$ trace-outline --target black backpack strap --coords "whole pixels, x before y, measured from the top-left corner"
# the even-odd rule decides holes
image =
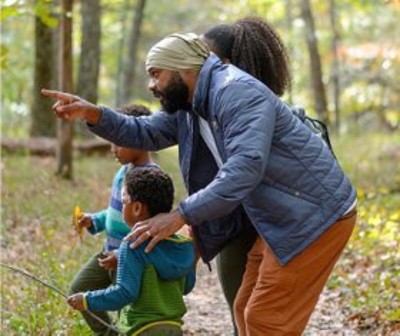
[[[291,109],[294,115],[295,115],[303,122],[305,122],[306,114],[304,108],[297,106],[293,107]]]
[[[327,126],[321,121],[317,119],[307,116],[305,111],[304,108],[297,106],[293,107],[290,107],[294,115],[302,121],[311,131],[319,136],[325,143],[332,153],[335,158],[336,158],[332,147]]]
[[[334,156],[335,157],[336,157],[334,153],[332,145],[330,139],[328,129],[325,123],[317,119],[306,116],[305,115],[305,119],[311,122],[315,128],[316,128],[321,132],[321,136],[324,141]]]

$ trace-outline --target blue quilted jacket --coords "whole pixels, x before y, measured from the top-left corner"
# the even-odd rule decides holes
[[[179,111],[172,116],[160,111],[148,117],[128,118],[103,106],[101,120],[91,131],[120,146],[141,148],[154,151],[178,144],[181,171],[189,196],[181,202],[179,208],[188,223],[193,227],[198,247],[204,261],[208,262],[232,239],[242,232],[247,216],[258,232],[269,245],[283,266],[316,239],[341,217],[356,199],[356,191],[329,150],[318,137],[309,130],[273,92],[256,79],[232,65],[225,65],[213,54],[206,61],[199,74],[191,111]],[[210,152],[205,145],[199,133],[198,115],[207,120],[224,164],[219,170]]]

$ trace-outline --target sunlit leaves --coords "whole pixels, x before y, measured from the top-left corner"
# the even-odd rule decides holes
[[[358,203],[357,207],[358,215],[357,224],[344,256],[339,263],[329,283],[330,289],[339,292],[342,304],[349,309],[349,322],[358,330],[362,331],[380,326],[381,330],[392,330],[392,322],[398,319],[400,300],[400,191],[400,170],[397,163],[400,157],[400,134],[382,134],[361,129],[356,133],[342,137],[334,137],[333,142],[338,154],[340,162],[357,188]]]
[[[1,7],[0,16],[0,22],[10,19],[23,16],[30,16],[35,15],[40,17],[44,23],[53,27],[57,24],[57,20],[54,18],[54,14],[60,9],[55,5],[55,0],[14,0],[16,1],[8,0],[4,0]]]
[[[54,6],[54,0],[39,0],[34,4],[34,9],[35,15],[39,17],[45,24],[51,27],[55,27],[57,25],[58,21],[55,17],[54,15],[54,11],[59,11],[58,7]]]

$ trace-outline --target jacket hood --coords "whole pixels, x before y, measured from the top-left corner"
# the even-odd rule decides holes
[[[155,246],[151,253],[148,253],[148,257],[161,279],[166,280],[173,280],[178,279],[188,274],[194,268],[194,248],[192,239],[177,235],[173,235],[162,241]]]

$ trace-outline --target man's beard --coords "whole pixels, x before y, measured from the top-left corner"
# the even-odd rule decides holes
[[[188,102],[189,92],[187,85],[183,82],[181,77],[179,73],[175,72],[172,76],[164,92],[162,92],[156,89],[152,92],[160,101],[163,110],[169,114],[173,114],[179,110],[186,110],[191,107]]]

